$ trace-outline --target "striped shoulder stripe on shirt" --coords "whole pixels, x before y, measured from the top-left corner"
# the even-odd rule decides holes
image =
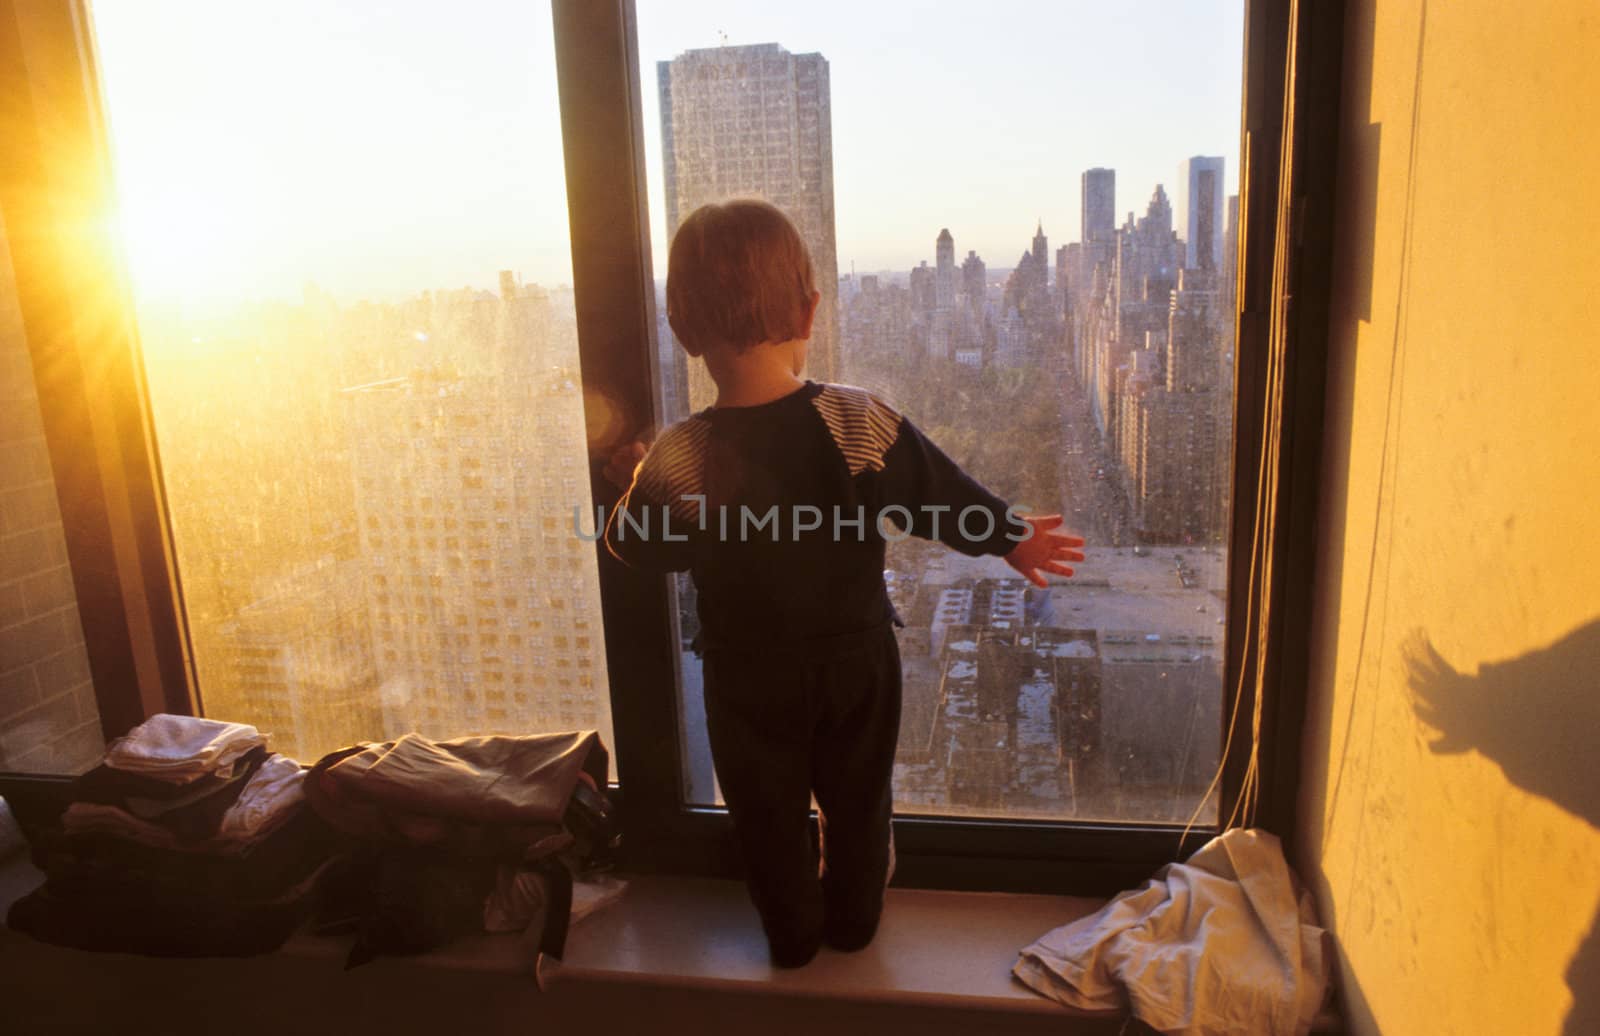
[[[865,390],[849,386],[827,384],[812,402],[844,457],[852,477],[864,471],[881,471],[884,467],[884,457],[899,435],[901,415],[887,404]]]
[[[703,496],[705,455],[711,428],[709,422],[697,415],[668,428],[652,445],[637,476],[637,487],[654,501],[666,505],[676,520],[693,523],[700,521],[700,504],[693,500],[684,500],[684,496]]]

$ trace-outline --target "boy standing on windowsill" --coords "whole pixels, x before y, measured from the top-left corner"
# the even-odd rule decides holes
[[[719,393],[713,406],[665,430],[646,454],[640,444],[618,451],[607,474],[629,489],[606,525],[607,548],[624,563],[654,570],[691,572],[698,594],[707,724],[714,765],[745,861],[750,895],[761,918],[774,965],[796,968],[812,960],[822,943],[845,952],[865,947],[876,932],[892,861],[892,779],[901,704],[901,669],[883,574],[886,541],[912,534],[938,540],[967,555],[997,554],[1040,587],[1046,572],[1069,577],[1084,541],[1058,532],[1061,516],[1023,517],[972,479],[896,411],[864,390],[801,380],[818,299],[807,249],[790,221],[774,206],[753,200],[703,206],[685,220],[671,244],[667,284],[668,321],[688,354],[703,359]],[[811,796],[819,807],[822,853],[820,872],[808,837]]]

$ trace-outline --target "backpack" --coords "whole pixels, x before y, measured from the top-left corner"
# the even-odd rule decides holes
[[[356,745],[322,758],[307,777],[306,791],[313,810],[352,842],[354,864],[327,897],[320,931],[356,933],[346,966],[351,968],[383,955],[426,952],[464,934],[507,928],[519,919],[539,923],[537,967],[544,957],[561,958],[569,924],[574,876],[608,864],[618,841],[614,809],[603,790],[609,757],[595,732],[470,738],[434,742],[411,733],[389,743]]]

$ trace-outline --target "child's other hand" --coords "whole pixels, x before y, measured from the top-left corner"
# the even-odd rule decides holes
[[[1058,514],[1043,516],[1021,516],[1033,528],[1033,535],[1022,541],[1004,558],[1008,564],[1036,585],[1042,588],[1048,585],[1042,573],[1046,572],[1065,577],[1071,577],[1075,570],[1063,562],[1084,560],[1084,555],[1078,548],[1085,546],[1083,538],[1054,531],[1063,524],[1062,516]]]
[[[641,440],[617,448],[612,454],[602,472],[605,478],[620,489],[627,490],[631,485],[638,466],[646,454],[647,448]]]

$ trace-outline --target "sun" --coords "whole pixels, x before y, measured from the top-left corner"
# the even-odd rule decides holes
[[[161,300],[221,294],[226,288],[221,271],[230,265],[226,214],[206,198],[183,197],[174,193],[134,194],[119,188],[116,219],[135,292],[141,299]]]

